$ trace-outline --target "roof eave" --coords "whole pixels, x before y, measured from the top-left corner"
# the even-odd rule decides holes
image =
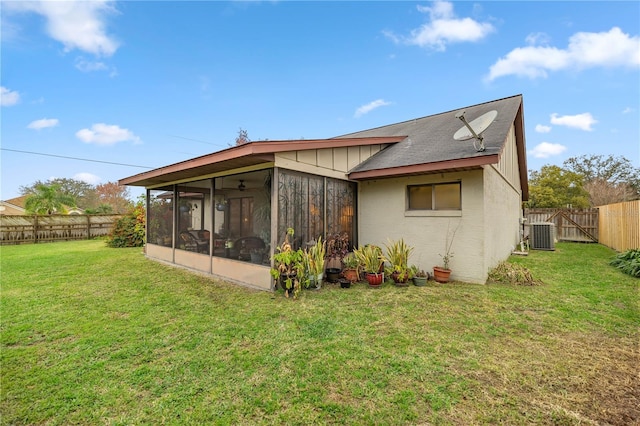
[[[158,181],[161,176],[183,173],[210,165],[219,164],[232,161],[238,159],[251,157],[254,161],[248,161],[254,164],[266,163],[274,161],[274,153],[303,150],[339,148],[343,147],[391,144],[404,140],[407,136],[392,136],[388,137],[376,137],[333,139],[294,140],[262,141],[251,142],[202,156],[169,165],[118,180],[119,185],[146,186],[152,180]]]
[[[428,173],[447,172],[478,168],[485,165],[498,163],[499,159],[498,154],[491,154],[482,156],[429,163],[412,165],[381,169],[377,169],[358,172],[353,172],[349,174],[349,179],[356,180],[364,180],[395,177]]]
[[[521,101],[520,105],[516,114],[515,125],[516,146],[519,166],[520,179],[522,194],[522,202],[527,201],[529,196],[528,175],[526,156],[526,147],[524,127],[523,104]]]

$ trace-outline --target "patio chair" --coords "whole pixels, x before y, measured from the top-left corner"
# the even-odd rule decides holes
[[[199,252],[200,253],[209,253],[209,241],[200,240],[190,233],[191,232],[184,231],[180,233],[180,238],[183,240],[186,250]]]

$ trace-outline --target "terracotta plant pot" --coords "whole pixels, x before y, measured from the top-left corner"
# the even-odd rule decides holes
[[[396,286],[403,287],[408,286],[408,277],[404,276],[406,277],[404,279],[400,279],[399,276],[400,274],[396,272],[395,272],[391,274],[391,277],[394,282]]]
[[[366,273],[366,278],[368,282],[370,287],[379,287],[382,285],[384,278],[384,274],[376,273]]]
[[[359,277],[358,272],[356,269],[345,269],[344,268],[343,273],[344,278],[345,278],[351,282],[355,282],[358,281]]]
[[[435,281],[441,283],[445,283],[449,282],[450,274],[451,274],[451,270],[441,268],[442,267],[437,267],[437,266],[433,268],[434,272],[434,277]]]

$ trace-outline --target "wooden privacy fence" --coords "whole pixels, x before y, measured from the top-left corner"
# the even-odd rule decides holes
[[[89,239],[108,235],[112,228],[114,223],[122,215],[50,215],[44,216],[28,215],[26,216],[0,216],[0,245],[27,243],[33,243],[69,240]]]
[[[635,201],[625,202],[607,205],[598,207],[600,211],[599,215],[600,243],[618,251],[623,251],[640,248],[640,199]]]
[[[576,209],[562,209],[541,208],[537,209],[525,209],[525,216],[527,219],[525,229],[525,238],[528,234],[528,228],[533,223],[551,222],[555,224],[555,232],[557,241],[590,242],[598,242],[599,238],[599,215],[598,208]]]

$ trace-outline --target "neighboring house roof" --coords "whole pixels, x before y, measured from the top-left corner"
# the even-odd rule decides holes
[[[29,195],[23,195],[21,196],[6,200],[4,200],[4,202],[23,209],[25,208],[25,203],[28,196]]]
[[[527,173],[524,133],[524,123],[522,111],[522,95],[515,96],[395,124],[345,135],[338,138],[394,136],[395,135],[409,135],[406,139],[379,152],[350,171],[349,178],[357,180],[435,172],[446,170],[463,170],[498,163],[511,125],[515,122],[516,141],[520,165],[520,178],[524,195],[528,196]],[[464,125],[455,115],[464,109],[467,122],[495,109],[498,114],[495,120],[483,133],[485,148],[484,152],[477,152],[474,148],[471,140],[459,141],[453,138],[454,133]]]
[[[0,201],[0,215],[25,215],[25,209],[17,203],[13,201],[17,199],[11,199],[13,200]]]
[[[7,200],[1,201],[0,202],[5,208],[5,210],[1,210],[0,214],[5,214],[22,215],[26,214],[25,204],[29,194]],[[77,207],[71,207],[64,205],[66,211],[67,209],[67,214],[83,214],[85,210]],[[8,212],[13,209],[12,213]]]
[[[380,144],[388,146],[351,170],[348,175],[349,179],[358,180],[448,171],[467,170],[499,162],[511,126],[514,122],[523,200],[528,199],[528,191],[522,95],[514,96],[399,123],[326,139],[273,141],[261,141],[251,142],[199,157],[125,178],[119,181],[119,185],[152,186],[183,180],[236,168],[251,166],[274,161],[274,154],[279,152]],[[486,151],[477,152],[470,141],[456,141],[452,136],[464,124],[454,116],[461,110],[466,110],[466,119],[470,121],[493,109],[499,112],[495,120],[483,134]]]

